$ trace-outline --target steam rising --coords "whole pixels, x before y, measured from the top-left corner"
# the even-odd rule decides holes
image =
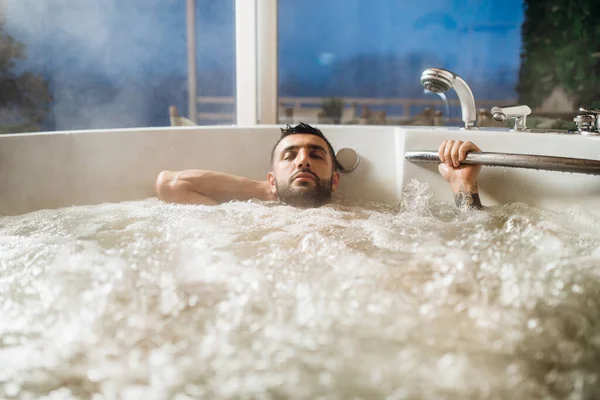
[[[153,0],[138,2],[75,0],[8,0],[5,10],[8,31],[27,46],[28,60],[25,67],[45,76],[51,87],[54,105],[48,128],[55,130],[168,125],[168,106],[174,104],[186,112],[187,66],[185,19],[185,2]],[[197,40],[199,59],[199,87],[204,85],[214,70],[233,71],[233,43],[229,51],[223,41],[232,40],[231,23],[233,19],[232,2],[219,2],[220,4],[198,0],[198,6],[203,12],[197,12]],[[233,78],[219,80],[233,86]],[[202,89],[217,91],[213,86]]]

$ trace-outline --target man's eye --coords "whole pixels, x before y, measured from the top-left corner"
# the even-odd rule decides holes
[[[318,159],[323,159],[323,158],[320,154],[316,153],[313,153],[311,156]]]
[[[286,153],[284,156],[284,160],[294,159],[293,158],[295,157],[293,153]]]

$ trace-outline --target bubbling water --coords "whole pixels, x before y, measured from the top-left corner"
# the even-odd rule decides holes
[[[361,207],[337,204],[314,209],[298,209],[271,203],[238,202],[212,207],[167,204],[152,200],[46,210],[0,220],[0,395],[5,398],[182,399],[329,399],[600,398],[600,220],[593,214],[576,207],[563,214],[517,204],[461,213],[452,205],[433,202],[428,185],[412,182],[398,205],[372,204]]]

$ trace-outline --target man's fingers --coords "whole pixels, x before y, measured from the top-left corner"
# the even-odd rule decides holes
[[[441,162],[445,162],[445,158],[444,155],[446,143],[448,141],[443,141],[439,147],[438,151],[438,155],[440,159]]]
[[[460,162],[458,156],[458,151],[460,147],[463,143],[462,141],[455,141],[452,147],[451,148],[451,161],[454,168],[458,168],[460,164]]]
[[[446,162],[454,168],[458,168],[461,162],[465,160],[468,152],[481,152],[481,150],[473,143],[469,141],[451,140],[445,140],[440,145],[438,149],[438,155],[442,163]]]
[[[469,151],[477,152],[481,152],[481,150],[478,146],[473,143],[470,143],[470,147]]]
[[[460,146],[459,151],[459,160],[460,162],[464,161],[468,152],[479,152],[481,151],[475,144],[468,141],[466,141]]]
[[[460,146],[459,151],[459,161],[461,162],[465,160],[467,152],[470,150],[473,145],[471,142],[467,141]]]
[[[452,146],[454,145],[454,141],[452,140],[448,140],[446,144],[444,152],[445,162],[447,162],[451,165],[452,165],[452,161],[451,154]]]

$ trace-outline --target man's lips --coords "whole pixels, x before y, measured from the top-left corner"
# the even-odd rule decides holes
[[[320,180],[319,179],[316,175],[310,172],[300,172],[293,176],[292,181],[299,179],[310,179],[316,181]]]

